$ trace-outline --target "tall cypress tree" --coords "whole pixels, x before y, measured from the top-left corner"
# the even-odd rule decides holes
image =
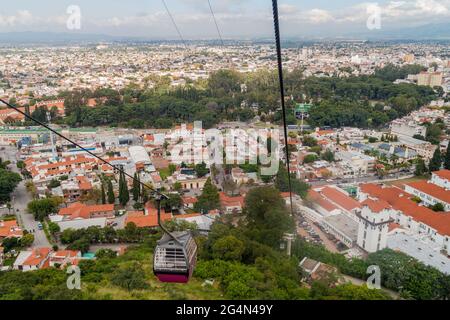
[[[125,176],[122,171],[119,179],[119,201],[122,206],[124,206],[128,203],[129,199],[129,192]]]
[[[138,201],[140,196],[140,184],[139,182],[137,173],[135,173],[134,176],[132,192],[133,194],[133,199],[134,201]]]
[[[142,202],[144,205],[144,207],[147,202],[148,202],[149,198],[148,191],[146,187],[142,187],[142,194],[141,196]]]
[[[441,169],[442,161],[442,157],[439,146],[437,147],[429,164],[429,172],[437,171]]]
[[[102,180],[101,185],[101,196],[102,204],[106,204],[106,196],[105,192],[104,183]]]
[[[448,170],[450,170],[450,143],[449,143],[447,148],[444,160],[444,168]]]
[[[114,204],[115,202],[115,197],[112,182],[109,178],[107,186],[108,190],[107,189],[108,203],[110,204]]]

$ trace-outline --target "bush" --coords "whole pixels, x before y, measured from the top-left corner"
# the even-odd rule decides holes
[[[318,156],[315,154],[309,154],[305,156],[303,160],[303,163],[307,164],[312,163],[318,160]]]
[[[111,278],[111,282],[115,285],[121,287],[130,291],[138,289],[145,289],[149,287],[145,280],[145,273],[140,263],[137,262],[133,262],[125,266],[120,267],[119,269],[114,272]]]

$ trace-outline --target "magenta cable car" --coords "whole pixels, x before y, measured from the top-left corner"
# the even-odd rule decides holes
[[[169,234],[166,232],[158,242],[154,253],[153,270],[155,275],[161,282],[174,283],[187,283],[191,277],[196,264],[197,248],[195,241],[190,232],[173,232]]]

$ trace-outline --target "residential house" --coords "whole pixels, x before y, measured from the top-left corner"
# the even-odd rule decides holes
[[[41,247],[42,248],[37,248],[30,250],[25,251],[21,251],[13,264],[13,270],[30,271],[37,270],[47,268],[51,265],[49,263],[50,253],[52,252],[51,248]]]

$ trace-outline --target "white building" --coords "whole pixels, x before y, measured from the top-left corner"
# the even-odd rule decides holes
[[[432,174],[431,182],[436,185],[443,188],[450,189],[450,170],[442,170],[434,172]]]
[[[397,120],[392,121],[391,126],[391,133],[395,135],[402,135],[410,137],[412,137],[415,135],[420,135],[424,137],[426,136],[427,128],[426,126],[420,125],[412,121],[407,122],[401,119]]]
[[[409,255],[420,261],[426,265],[431,266],[446,274],[450,274],[450,260],[445,255],[441,254],[441,246],[438,244],[430,240],[426,235],[414,234],[399,229],[395,229],[388,237],[387,245],[391,250],[400,251]]]
[[[375,166],[376,160],[374,157],[363,154],[358,152],[346,151],[340,151],[336,153],[336,158],[352,168],[355,175],[366,174],[373,171]]]
[[[417,197],[419,197],[426,206],[432,206],[440,202],[444,207],[444,211],[450,211],[450,170],[443,170],[432,173],[432,179],[428,181],[418,181],[406,184],[405,187],[405,191]]]
[[[387,241],[388,225],[392,221],[390,217],[391,213],[391,206],[386,202],[382,200],[377,200],[367,199],[362,204],[362,211],[358,214],[359,220],[357,243],[361,248],[370,253],[381,250],[387,246]]]
[[[51,248],[41,247],[43,248],[36,248],[32,250],[21,251],[13,264],[13,270],[30,271],[37,270],[45,267],[48,262],[50,253],[51,253]]]
[[[133,146],[128,149],[131,158],[135,164],[151,165],[151,160],[147,152],[144,147],[140,146]]]

